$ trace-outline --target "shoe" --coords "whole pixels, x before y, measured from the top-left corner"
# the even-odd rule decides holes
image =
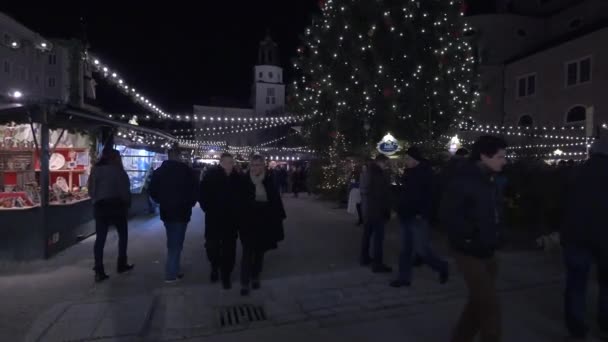
[[[105,272],[101,271],[102,272],[96,272],[95,275],[95,282],[98,283],[102,282],[108,279],[109,277]]]
[[[365,257],[360,260],[360,265],[365,267],[369,266],[372,262],[372,258],[368,257]]]
[[[252,288],[253,290],[257,290],[260,289],[261,285],[259,280],[253,280],[252,283]]]
[[[250,292],[250,289],[246,288],[242,288],[240,292],[241,296],[249,296]]]
[[[183,279],[185,275],[183,274],[185,273],[180,273],[177,275],[177,279],[179,280]]]
[[[222,285],[223,289],[228,290],[232,288],[232,283],[230,278],[226,278],[222,279]]]
[[[219,271],[217,269],[213,269],[211,273],[210,279],[211,283],[215,283],[219,281]]]
[[[134,264],[122,264],[118,266],[117,267],[117,273],[121,274],[127,272],[131,271],[134,267]]]
[[[442,285],[447,283],[449,279],[449,270],[446,266],[445,270],[440,272],[439,277],[439,281]]]
[[[392,268],[386,265],[380,264],[382,265],[374,265],[372,269],[373,273],[390,273],[392,272]]]
[[[167,284],[171,284],[176,283],[180,281],[180,278],[175,278],[171,279],[166,279],[165,282]]]
[[[395,280],[391,282],[390,281],[390,286],[396,288],[405,287],[409,287],[411,286],[411,282],[409,281]]]

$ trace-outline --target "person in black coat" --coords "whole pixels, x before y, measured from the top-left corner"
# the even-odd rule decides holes
[[[160,216],[166,228],[167,244],[167,257],[165,271],[165,282],[172,283],[183,278],[180,262],[187,227],[192,215],[192,209],[197,203],[197,180],[194,171],[186,164],[180,160],[181,156],[177,149],[169,151],[169,160],[166,161],[153,173],[149,189],[151,198],[160,205]]]
[[[251,288],[256,289],[260,288],[260,274],[262,270],[265,252],[277,248],[278,242],[284,239],[283,221],[286,215],[279,190],[269,172],[265,170],[265,162],[262,156],[257,155],[252,158],[249,171],[244,180],[243,213],[242,217],[243,221],[239,229],[239,233],[243,249],[241,268],[241,282],[242,288],[241,293],[244,297],[249,294]]]
[[[604,218],[608,212],[608,201],[606,197],[608,193],[608,141],[605,137],[593,143],[590,159],[573,171],[574,176],[565,192],[566,198],[564,218],[561,227],[560,237],[566,269],[565,316],[567,327],[571,336],[582,340],[586,337],[588,330],[585,321],[586,311],[586,302],[587,284],[592,264],[596,263],[598,270],[599,293],[598,308],[598,322],[603,333],[608,337],[608,229]]]
[[[243,188],[243,176],[235,170],[233,156],[228,153],[223,153],[220,159],[220,166],[211,168],[205,175],[200,186],[200,196],[199,201],[202,209],[205,213],[205,246],[208,258],[212,266],[211,281],[216,282],[221,278],[224,289],[231,289],[231,275],[234,268],[236,253],[236,244],[238,233],[239,218],[242,214]]]
[[[432,213],[433,199],[433,169],[417,147],[411,146],[406,153],[406,163],[407,169],[403,177],[400,198],[397,210],[400,218],[402,230],[402,250],[400,258],[399,275],[390,285],[394,287],[410,286],[414,253],[418,256],[422,261],[440,274],[440,283],[446,283],[448,276],[448,263],[437,256],[431,247],[430,234],[430,221]]]
[[[502,240],[504,201],[500,187],[495,180],[497,174],[501,172],[506,164],[506,142],[500,138],[492,136],[482,136],[474,143],[470,160],[462,166],[449,184],[441,202],[440,219],[441,225],[447,231],[449,243],[457,265],[463,274],[468,290],[468,300],[465,308],[454,331],[452,341],[470,341],[479,333],[482,341],[499,341],[502,335],[500,302],[496,286],[498,267],[495,252]]]
[[[374,273],[388,273],[393,272],[391,268],[384,264],[383,255],[383,249],[385,225],[390,218],[391,212],[391,198],[390,200],[391,187],[388,172],[389,166],[389,160],[387,156],[380,154],[375,160],[368,165],[367,170],[361,176],[360,188],[361,194],[361,200],[364,223],[364,231],[362,241],[360,259],[360,263],[365,266],[373,262],[372,269]],[[369,252],[372,235],[374,239],[374,258],[370,257]]]

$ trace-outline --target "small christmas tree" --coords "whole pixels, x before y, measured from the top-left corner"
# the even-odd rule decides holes
[[[321,186],[321,190],[326,193],[339,193],[345,189],[350,177],[348,168],[348,164],[345,160],[345,156],[347,151],[347,145],[344,134],[337,132],[331,134],[333,138],[333,142],[328,151],[328,155],[327,164],[323,168],[323,177]]]

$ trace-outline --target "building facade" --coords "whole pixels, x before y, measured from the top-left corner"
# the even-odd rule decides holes
[[[248,129],[262,126],[261,122],[245,123],[243,118],[258,118],[272,116],[280,116],[285,114],[285,105],[286,97],[283,70],[279,62],[277,45],[268,34],[265,39],[259,44],[258,62],[253,71],[253,79],[251,102],[251,108],[243,108],[193,105],[193,114],[202,117],[214,117],[216,122],[219,117],[229,126],[241,127],[228,134],[215,136],[208,133],[210,127],[206,125],[206,121],[200,121],[195,128],[206,135],[199,134],[196,139],[204,141],[215,141],[219,139],[225,140],[230,146],[250,146],[264,139],[264,134],[257,130],[241,132],[242,129]]]
[[[477,53],[480,76],[478,87],[482,100],[473,118],[481,123],[515,126],[550,126],[583,125],[588,121],[596,127],[608,120],[608,98],[602,94],[608,80],[608,59],[608,48],[601,43],[608,38],[608,2],[600,0],[498,0],[498,12],[468,17],[468,21],[474,29],[469,35]]]
[[[70,98],[70,48],[61,42],[47,39],[34,32],[7,15],[0,13],[0,99],[4,98],[9,100],[19,98],[29,101],[45,101],[67,103]]]

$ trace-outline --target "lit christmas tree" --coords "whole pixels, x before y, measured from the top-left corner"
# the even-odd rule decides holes
[[[367,150],[386,133],[390,131],[400,140],[415,141],[436,139],[454,123],[468,116],[478,94],[472,89],[476,76],[473,50],[463,37],[468,27],[461,18],[466,7],[462,0],[328,0],[321,3],[322,15],[306,30],[303,43],[294,62],[294,67],[299,73],[293,85],[294,101],[300,113],[319,115],[321,123],[307,128],[307,134],[315,148],[328,148],[333,140],[327,133],[337,131],[344,135],[350,150],[354,151],[365,146]]]
[[[343,190],[348,183],[349,179],[347,164],[344,158],[347,151],[346,141],[344,135],[338,132],[333,134],[333,140],[332,144],[329,148],[328,153],[329,163],[323,167],[323,177],[321,186],[321,190],[328,192],[333,192]]]

